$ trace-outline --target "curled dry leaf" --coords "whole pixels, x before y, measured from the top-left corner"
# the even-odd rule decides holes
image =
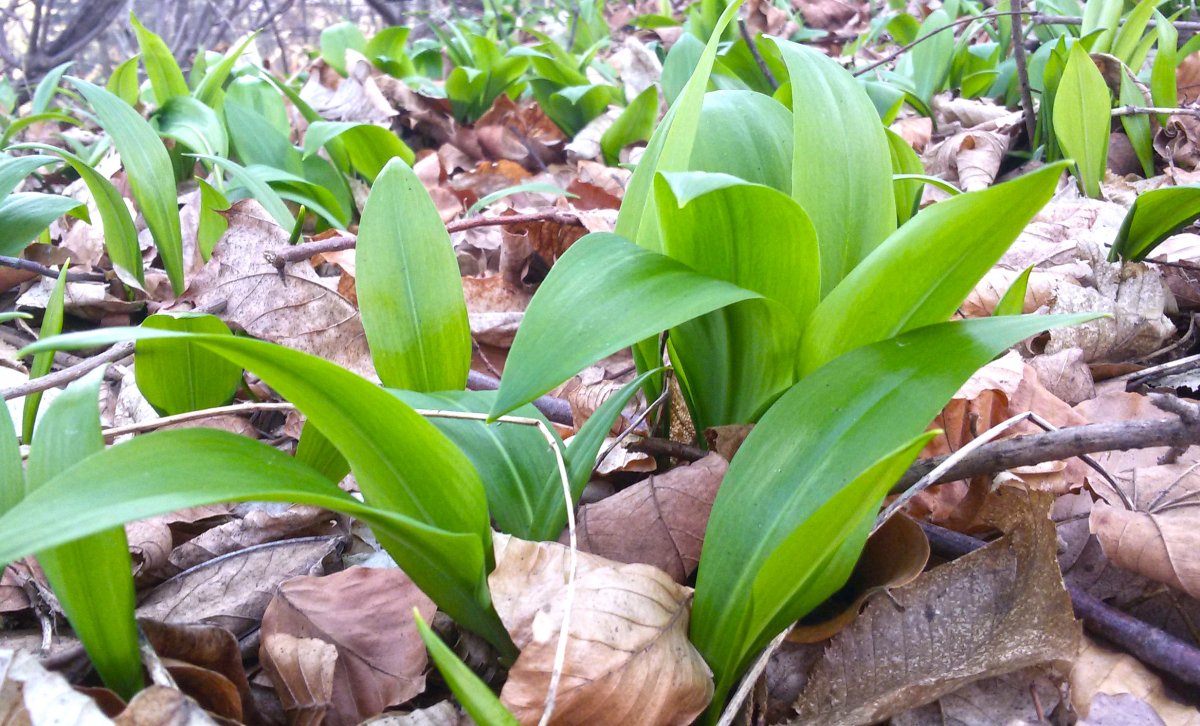
[[[337,646],[318,638],[299,638],[286,633],[278,633],[269,640],[263,640],[260,649],[260,656],[265,672],[269,675],[282,706],[291,723],[305,726],[324,723],[332,703],[335,671],[338,657]]]
[[[565,661],[551,724],[644,724],[651,726],[689,723],[706,708],[713,691],[711,671],[687,638],[691,589],[677,584],[664,572],[648,565],[623,565],[592,556],[586,571],[578,575]],[[510,578],[529,580],[531,572],[524,567],[531,562],[546,580],[537,584],[542,594],[557,585],[548,602],[531,617],[521,652],[501,692],[501,700],[524,725],[539,722],[552,675],[557,642],[565,611],[565,586],[563,569],[541,566],[538,557],[501,557],[502,552],[511,552],[516,539],[505,545],[498,545],[497,568],[489,577],[490,584]],[[550,559],[565,562],[565,547],[556,543],[525,543],[516,547],[523,551],[526,546],[563,551]],[[503,620],[517,641],[516,623],[510,622],[496,603]]]
[[[127,707],[113,722],[119,726],[216,726],[217,722],[205,712],[201,706],[178,690],[162,686],[154,685],[140,692],[133,698]]]
[[[869,603],[859,619],[828,642],[794,708],[799,718],[792,723],[851,724],[873,723],[894,713],[926,703],[971,682],[1039,664],[1072,660],[1078,648],[1079,629],[1055,559],[1056,539],[1053,523],[1046,517],[1052,497],[1042,493],[1005,490],[986,514],[989,520],[1008,534],[976,552],[925,573],[910,585],[892,590],[892,599],[878,598]]]
[[[712,503],[728,465],[727,460],[716,454],[709,454],[704,459],[646,479],[608,498],[580,508],[577,518],[578,543],[580,550],[621,562],[650,564],[666,572],[677,582],[684,582],[696,568]]]
[[[976,191],[988,188],[993,184],[999,171],[1001,162],[1012,144],[1012,135],[992,130],[969,130],[957,134],[927,150],[924,155],[923,162],[929,173],[956,184],[964,191]]]
[[[933,97],[932,106],[942,123],[958,123],[964,130],[991,124],[991,128],[1008,128],[1014,113],[1007,108],[999,105],[989,99],[972,99],[939,94]]]
[[[260,721],[251,693],[237,640],[229,631],[214,626],[189,624],[168,624],[142,618],[139,624],[154,650],[164,662],[182,691],[202,705],[206,710],[234,720],[255,723]]]
[[[329,360],[369,378],[375,377],[357,308],[336,290],[336,278],[320,278],[307,260],[286,265],[282,273],[267,261],[266,255],[287,246],[289,232],[279,227],[255,200],[241,200],[225,213],[229,223],[228,230],[215,247],[210,261],[191,281],[182,301],[199,308],[224,303],[223,319],[255,337],[297,349]]]
[[[44,669],[33,654],[22,651],[0,650],[0,723],[10,724],[41,723],[60,723],[78,726],[104,726],[112,723],[90,697],[76,691],[64,675]]]
[[[1001,299],[1020,275],[1022,271],[999,267],[995,267],[988,271],[964,301],[959,310],[963,317],[972,318],[990,316]],[[1068,279],[1060,272],[1034,269],[1030,273],[1022,309],[1023,313],[1032,313],[1052,302],[1057,285],[1066,282],[1074,285],[1074,279]]]
[[[1172,115],[1155,133],[1152,144],[1157,154],[1165,160],[1168,165],[1191,171],[1200,167],[1200,119],[1185,115]]]
[[[424,691],[425,649],[412,618],[414,607],[427,619],[432,618],[435,608],[432,601],[400,570],[354,567],[327,577],[295,577],[282,585],[263,616],[261,657],[281,678],[274,684],[282,699],[298,676],[287,669],[308,664],[303,655],[286,650],[275,638],[279,635],[290,636],[283,643],[308,650],[313,644],[305,642],[315,638],[337,649],[326,721],[331,724],[354,724],[391,706],[403,703]],[[318,662],[325,663],[324,648]]]
[[[397,113],[381,91],[372,75],[372,64],[360,53],[353,49],[346,49],[346,65],[349,75],[344,80],[335,73],[321,72],[328,68],[322,59],[315,61],[309,79],[300,90],[300,97],[324,118],[332,120],[371,123],[386,122]],[[325,84],[331,80],[336,84],[335,88]]]
[[[1115,564],[1154,580],[1176,587],[1194,597],[1200,597],[1200,529],[1196,525],[1200,507],[1196,497],[1200,492],[1200,476],[1194,463],[1180,463],[1133,470],[1119,482],[1136,508],[1128,511],[1120,502],[1097,502],[1092,508],[1089,521],[1090,531],[1097,536],[1107,557]]]
[[[1150,705],[1167,726],[1200,726],[1200,711],[1175,699],[1158,676],[1154,675],[1134,657],[1113,651],[1088,638],[1083,638],[1070,673],[1070,698],[1075,709],[1085,720],[1091,717],[1091,706],[1098,694],[1129,694]]]

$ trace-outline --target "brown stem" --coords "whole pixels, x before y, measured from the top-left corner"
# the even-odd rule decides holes
[[[134,353],[134,342],[128,342],[116,345],[101,354],[88,358],[76,365],[42,376],[31,379],[25,383],[0,391],[5,401],[66,385],[80,378],[88,372],[104,364],[118,361]]]
[[[573,426],[573,418],[569,402],[562,399],[550,396],[542,396],[531,403],[552,422],[568,426]],[[468,377],[467,386],[468,390],[496,390],[499,386],[499,380],[486,374],[471,370]]]
[[[1020,90],[1023,116],[1030,147],[1034,144],[1036,121],[1028,70],[1024,42],[1025,32],[1023,28],[1021,11],[1023,10],[1022,0],[1012,0],[1015,12],[1011,19],[1011,38],[1013,55],[1017,71],[1018,84]]]
[[[1083,622],[1085,628],[1117,645],[1143,662],[1191,685],[1200,685],[1200,649],[1107,604],[1080,588],[1066,584],[1076,614]],[[953,558],[967,554],[985,545],[981,540],[925,522],[918,522],[929,538],[932,551],[943,557]]]
[[[778,90],[779,86],[778,82],[769,68],[759,50],[755,41],[751,35],[744,19],[739,18],[738,22],[740,33],[757,65],[764,75],[770,86],[773,91]]]
[[[0,267],[6,267],[56,279],[59,275],[60,271],[30,260],[6,256],[0,256]],[[68,271],[67,282],[105,282],[107,278],[103,273],[91,273]]]

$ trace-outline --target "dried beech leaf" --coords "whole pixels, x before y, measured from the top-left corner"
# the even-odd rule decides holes
[[[1089,526],[1101,543],[1104,553],[1113,563],[1156,581],[1171,585],[1194,597],[1200,597],[1200,529],[1196,525],[1200,507],[1195,498],[1200,491],[1200,477],[1195,464],[1180,463],[1133,470],[1119,482],[1136,508],[1131,512],[1119,502],[1096,502],[1091,511]]]
[[[112,723],[90,697],[76,691],[64,675],[44,669],[33,655],[24,651],[0,650],[0,723],[17,725],[35,723],[69,724],[73,726],[106,726]]]
[[[1027,668],[997,677],[976,681],[942,697],[939,701],[894,716],[889,726],[929,726],[947,724],[1005,724],[1010,726],[1039,724],[1039,706],[1043,714],[1052,714],[1062,701],[1058,678],[1053,680],[1040,668]],[[1036,702],[1031,694],[1036,695]]]
[[[336,645],[316,638],[298,638],[286,633],[277,633],[269,639],[264,639],[260,647],[260,657],[264,670],[268,673],[291,724],[301,726],[322,724],[332,704],[334,673],[338,657]]]
[[[320,278],[307,260],[286,265],[281,274],[264,256],[287,246],[289,231],[278,226],[258,203],[252,200],[241,200],[225,213],[230,227],[214,248],[210,261],[191,280],[183,300],[199,307],[225,303],[223,319],[256,337],[300,350],[332,361],[362,375],[373,378],[374,373],[357,308],[337,291],[337,278]]]
[[[712,502],[728,465],[727,460],[716,454],[709,454],[704,459],[643,480],[613,496],[580,508],[578,515],[577,533],[580,550],[620,562],[649,564],[665,571],[677,582],[683,582],[696,568]]]
[[[216,722],[194,701],[177,690],[161,686],[151,686],[137,694],[122,713],[112,722],[120,726],[216,726]]]
[[[1027,362],[1036,372],[1039,381],[1049,393],[1068,404],[1074,405],[1094,397],[1096,392],[1092,372],[1084,360],[1083,350],[1076,348],[1067,348],[1056,353],[1036,356]]]
[[[193,700],[205,711],[211,715],[237,722],[243,722],[244,718],[241,698],[235,686],[220,673],[200,666],[168,658],[162,658],[161,662],[171,676],[179,690]]]
[[[263,617],[261,657],[264,663],[273,657],[272,639],[281,634],[296,639],[318,639],[333,645],[337,651],[327,720],[331,723],[356,723],[389,707],[406,702],[423,691],[426,653],[413,619],[414,607],[427,619],[436,611],[432,601],[400,570],[354,567],[327,577],[296,577],[282,584]],[[276,683],[277,692],[284,698],[289,680]]]
[[[211,625],[181,624],[170,624],[142,618],[139,623],[151,645],[168,666],[183,691],[203,705],[206,710],[234,719],[255,722],[259,720],[255,709],[238,642],[229,631]],[[220,692],[215,695],[225,702],[236,704],[236,709],[222,710],[214,707],[209,688],[200,689],[188,687],[186,677],[180,674],[184,669],[171,663],[206,671],[219,677],[224,685],[213,680]],[[186,673],[195,677],[194,683],[204,683],[203,674]],[[232,699],[227,693],[232,689]]]
[[[323,571],[321,563],[328,556],[338,550],[343,540],[339,537],[312,537],[253,547],[212,560],[189,570],[159,585],[144,598],[137,611],[138,616],[173,623],[206,623],[218,626],[240,636],[257,627],[268,604],[280,583],[295,576],[318,574]]]
[[[170,552],[169,561],[179,572],[219,556],[253,546],[283,539],[334,534],[332,525],[338,515],[317,507],[268,503],[255,503],[236,507],[234,511],[238,518],[211,528]]]
[[[880,591],[903,586],[915,580],[923,571],[929,559],[930,551],[928,538],[918,524],[907,516],[898,513],[887,521],[880,529],[871,535],[846,585],[836,594],[792,629],[787,638],[790,642],[813,643],[828,639],[847,627],[856,619],[866,601]]]
[[[869,603],[855,623],[830,640],[794,707],[800,717],[792,723],[865,724],[933,700],[973,681],[1048,662],[1071,660],[1078,648],[1079,630],[1056,562],[1055,526],[1047,517],[1051,496],[1006,489],[998,493],[991,518],[1008,535],[975,552],[925,573],[910,585],[891,591],[894,601],[880,597]]]
[[[1084,638],[1070,673],[1070,691],[1072,704],[1081,717],[1089,719],[1091,705],[1098,694],[1130,694],[1150,705],[1167,726],[1200,726],[1200,711],[1175,699],[1158,676],[1152,673],[1133,656],[1113,651],[1088,638]]]
[[[363,722],[360,726],[474,726],[474,721],[464,714],[451,702],[447,700],[432,706],[405,714],[387,713]]]
[[[610,565],[591,570],[577,579],[565,663],[550,724],[626,725],[631,723],[686,726],[705,709],[713,694],[711,670],[687,639],[691,589],[676,584],[662,571],[646,565]],[[530,640],[523,648],[501,692],[501,700],[523,724],[536,724],[540,719],[550,681],[557,641],[565,610],[564,591],[560,592],[533,620]],[[542,547],[566,549],[555,543],[542,543]]]
[[[1164,722],[1158,715],[1154,708],[1144,701],[1128,693],[1113,695],[1102,693],[1095,696],[1089,706],[1088,717],[1077,722],[1077,726],[1165,726]]]

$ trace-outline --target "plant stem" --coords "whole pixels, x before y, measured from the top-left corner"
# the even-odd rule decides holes
[[[1024,40],[1025,32],[1023,28],[1021,12],[1023,8],[1022,0],[1012,0],[1015,12],[1011,19],[1011,39],[1013,56],[1016,65],[1018,82],[1021,95],[1021,102],[1025,127],[1031,149],[1034,143],[1036,125],[1036,120],[1029,77]]]

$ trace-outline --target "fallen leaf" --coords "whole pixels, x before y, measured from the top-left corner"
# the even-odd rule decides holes
[[[386,713],[374,718],[364,721],[360,726],[474,726],[474,721],[460,711],[454,704],[447,700],[426,708],[421,709],[404,714]]]
[[[182,690],[209,711],[236,720],[254,723],[260,720],[255,708],[237,640],[229,631],[209,625],[183,624],[169,624],[143,618],[138,622],[154,650],[165,663]],[[228,708],[217,708],[215,694],[222,702],[228,704]],[[208,677],[204,671],[217,678]],[[189,688],[189,683],[197,685]]]
[[[198,536],[180,545],[170,553],[169,561],[179,572],[219,556],[268,542],[307,536],[326,536],[340,534],[334,530],[338,515],[317,507],[271,503],[250,503],[235,506],[232,511],[234,519],[209,529]]]
[[[1160,678],[1152,673],[1134,657],[1108,649],[1090,638],[1083,638],[1070,673],[1070,691],[1072,704],[1081,717],[1087,719],[1090,715],[1090,707],[1097,694],[1129,694],[1149,704],[1167,726],[1197,726],[1200,722],[1200,711],[1177,700],[1170,694]]]
[[[893,716],[890,720],[890,726],[932,726],[936,724],[1006,724],[1011,726],[1047,723],[1039,720],[1039,706],[1043,715],[1048,717],[1059,705],[1063,697],[1057,684],[1058,679],[1051,679],[1043,668],[1034,667],[1020,670],[997,677],[976,681],[942,697],[936,702]]]
[[[653,725],[688,724],[707,707],[713,691],[711,671],[687,638],[691,589],[678,585],[664,572],[652,566],[620,564],[596,556],[580,555],[589,562],[578,570],[565,661],[550,724],[592,724],[599,726],[634,723]],[[503,622],[522,650],[501,692],[501,700],[524,725],[538,723],[550,683],[557,643],[565,611],[565,585],[563,568],[568,548],[556,543],[525,543],[509,538],[497,543],[497,567],[488,578],[493,590],[513,592],[515,582],[529,582],[540,605],[527,623],[512,619],[512,611],[495,601]],[[529,610],[522,602],[522,619]]]
[[[106,726],[112,723],[91,698],[75,690],[61,674],[44,669],[35,656],[23,651],[0,650],[0,724],[70,724],[74,726]]]
[[[278,633],[269,640],[261,641],[260,656],[264,670],[270,677],[283,708],[291,723],[303,726],[322,724],[332,704],[334,675],[338,658],[337,646],[317,638],[300,638],[284,633]]]
[[[216,726],[216,722],[193,700],[177,690],[163,686],[153,685],[138,693],[130,702],[128,706],[113,722],[118,726]]]
[[[1094,397],[1096,393],[1095,384],[1091,370],[1084,361],[1084,352],[1077,348],[1067,348],[1056,353],[1036,356],[1028,361],[1029,366],[1035,371],[1038,380],[1049,393],[1067,404],[1074,405]]]
[[[666,572],[677,582],[683,583],[696,568],[712,503],[728,465],[727,461],[717,454],[710,454],[701,460],[646,479],[599,502],[581,507],[577,516],[577,537],[580,550],[620,562],[650,564]]]
[[[331,724],[353,724],[407,701],[423,691],[426,653],[413,619],[414,607],[427,619],[432,618],[436,607],[401,570],[354,567],[326,577],[296,577],[283,583],[263,615],[261,657],[265,664],[280,650],[271,643],[280,633],[291,638],[284,642],[304,645],[303,641],[316,638],[337,648],[326,721]],[[286,696],[291,678],[275,682],[282,701]],[[288,655],[283,664],[269,666],[278,673],[299,659]]]
[[[372,77],[373,66],[361,53],[353,49],[347,49],[345,62],[349,75],[344,79],[324,71],[328,68],[323,60],[317,59],[311,67],[308,80],[300,90],[300,97],[325,119],[370,123],[385,122],[397,114]],[[337,78],[336,86],[331,88],[326,82]]]
[[[1058,569],[1054,526],[1046,516],[1052,498],[1047,494],[1006,489],[986,515],[1008,534],[984,548],[927,572],[911,584],[891,591],[892,597],[872,600],[857,620],[827,643],[794,707],[799,717],[792,723],[851,724],[870,723],[943,696],[973,681],[1044,663],[1071,660],[1078,649],[1079,630]]]
[[[1088,718],[1077,721],[1077,726],[1166,726],[1153,707],[1144,701],[1128,693],[1113,695],[1099,693],[1092,700],[1088,709]]]

